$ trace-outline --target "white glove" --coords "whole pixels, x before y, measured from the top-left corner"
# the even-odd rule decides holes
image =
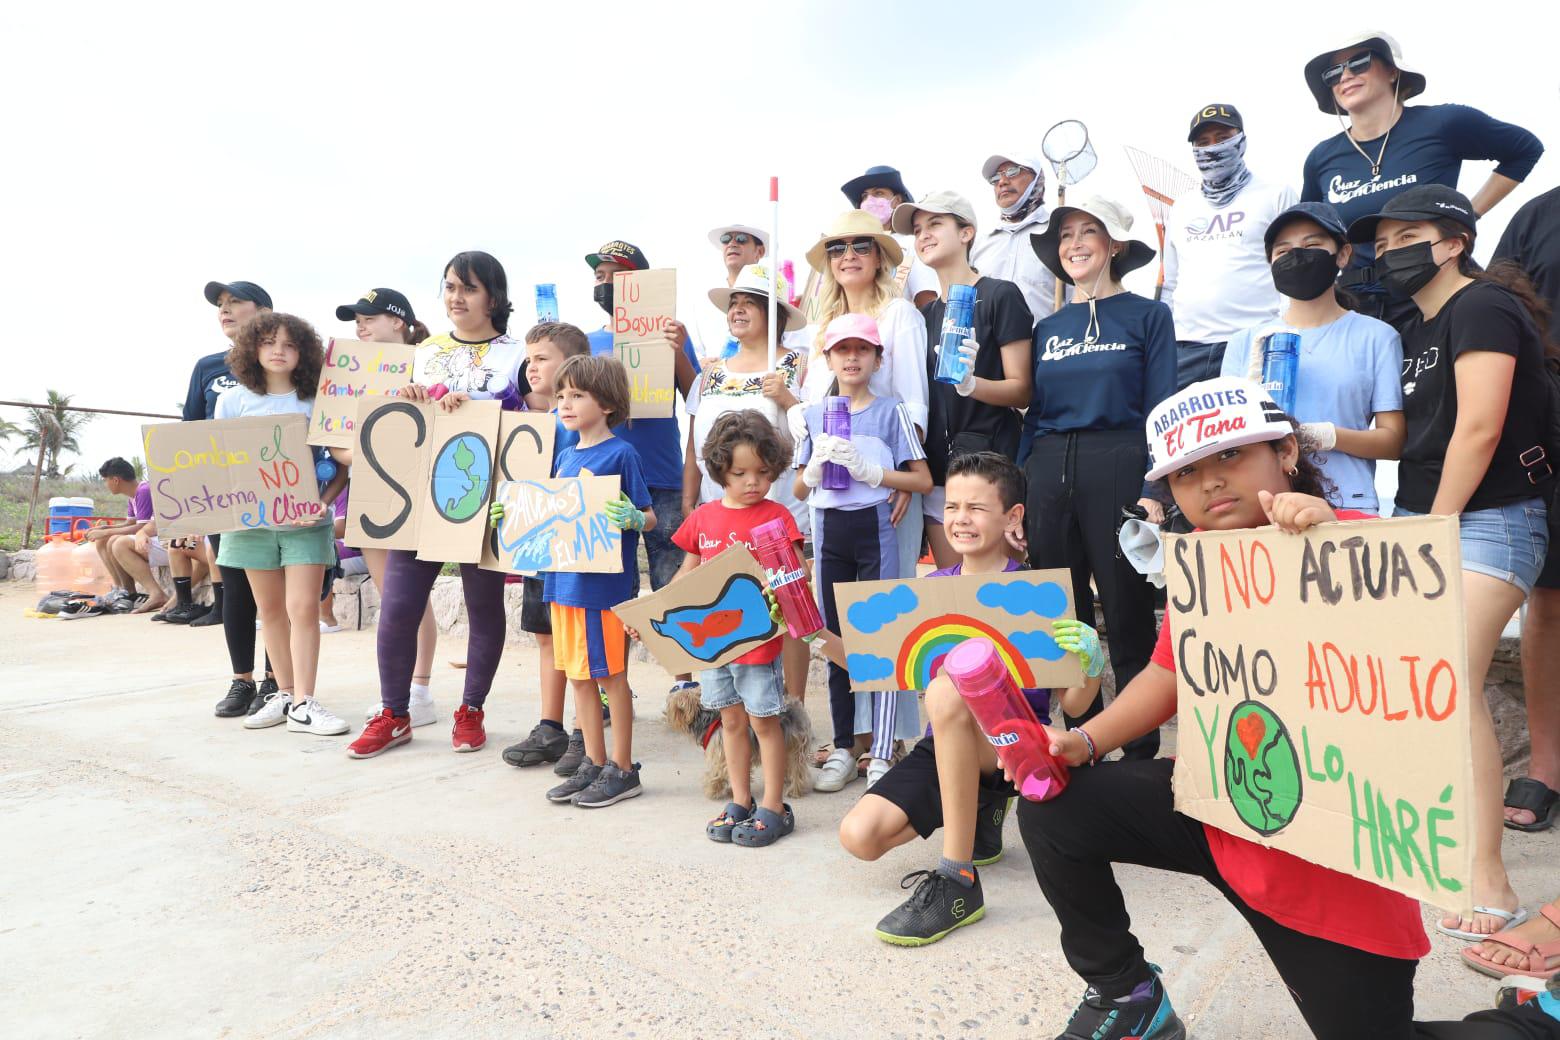
[[[802,477],[805,487],[816,489],[821,483],[824,463],[833,461],[829,456],[832,445],[838,438],[825,434],[821,434],[813,440],[810,458],[803,470]]]
[[[805,417],[805,404],[798,403],[787,410],[785,418],[793,441],[798,442],[807,437],[808,433]]]
[[[1248,361],[1247,377],[1250,381],[1261,384],[1264,353],[1268,332],[1254,337],[1252,341]]]
[[[841,438],[835,438],[831,453],[832,460],[847,469],[852,478],[874,488],[881,486],[884,473],[884,466],[863,457],[855,444]]]
[[[959,352],[965,363],[965,375],[963,380],[955,386],[956,392],[963,397],[968,397],[974,392],[975,384],[974,365],[980,345],[973,339],[967,338],[962,341]]]
[[[1307,447],[1314,451],[1324,452],[1333,450],[1336,446],[1336,424],[1329,422],[1299,423],[1299,432]]]

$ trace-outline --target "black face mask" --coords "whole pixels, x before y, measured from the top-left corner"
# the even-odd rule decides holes
[[[1295,248],[1272,262],[1271,271],[1274,285],[1281,294],[1291,299],[1305,301],[1315,299],[1334,286],[1339,271],[1336,255],[1323,248]]]
[[[1433,245],[1438,243],[1420,242],[1378,254],[1376,261],[1376,273],[1379,281],[1391,297],[1398,299],[1409,299],[1433,280],[1441,267],[1433,260]]]
[[[593,300],[609,315],[613,314],[614,298],[614,288],[612,283],[610,281],[593,286]]]

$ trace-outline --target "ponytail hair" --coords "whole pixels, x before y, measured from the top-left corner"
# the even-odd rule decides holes
[[[1463,223],[1447,218],[1431,221],[1439,235],[1446,238],[1455,237],[1463,239],[1465,248],[1459,258],[1459,272],[1475,281],[1494,283],[1507,291],[1523,305],[1537,328],[1541,341],[1549,352],[1550,307],[1547,302],[1539,295],[1527,273],[1515,262],[1508,260],[1495,261],[1488,269],[1480,267],[1473,259],[1472,255],[1475,233]]]
[[[407,345],[416,345],[427,339],[431,334],[427,326],[419,320],[413,319],[405,324],[403,331],[403,343]]]

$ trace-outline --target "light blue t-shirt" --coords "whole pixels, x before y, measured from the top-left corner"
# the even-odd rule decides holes
[[[296,389],[283,394],[261,394],[240,385],[225,390],[218,396],[214,409],[213,418],[218,420],[252,416],[300,414],[308,418],[312,416],[312,400],[300,401]]]
[[[1301,344],[1296,386],[1295,418],[1301,422],[1330,422],[1343,429],[1368,430],[1374,414],[1403,410],[1401,381],[1402,349],[1399,333],[1382,321],[1350,311],[1333,322],[1318,328],[1300,330]],[[1361,459],[1336,450],[1316,455],[1325,475],[1336,487],[1335,506],[1373,513],[1378,511],[1373,460]],[[1273,326],[1268,324],[1239,332],[1227,343],[1221,375],[1247,377],[1252,339]]]
[[[866,460],[876,462],[888,471],[905,468],[909,463],[926,457],[908,410],[897,397],[876,397],[866,408],[851,411],[850,439]],[[852,510],[873,506],[888,500],[892,492],[887,486],[874,487],[853,479],[845,490],[836,491],[818,487],[810,492],[808,503],[812,508]],[[792,463],[798,469],[805,467],[812,457],[812,440],[823,432],[824,405],[820,403],[809,406],[804,410],[809,436],[798,441]]]

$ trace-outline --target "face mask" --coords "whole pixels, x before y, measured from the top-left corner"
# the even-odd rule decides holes
[[[1433,280],[1440,268],[1433,258],[1433,242],[1419,242],[1379,254],[1376,259],[1377,278],[1391,297],[1398,299],[1409,299]]]
[[[1273,261],[1271,269],[1274,285],[1282,295],[1295,300],[1313,300],[1334,286],[1339,269],[1334,254],[1323,248],[1296,248]]]
[[[1021,213],[1027,214],[1026,208],[1038,191],[1043,191],[1043,181],[1038,172],[1019,199],[1013,205],[1001,208],[1001,212],[1004,217],[1012,217]]]
[[[595,302],[610,316],[613,312],[614,297],[613,285],[610,281],[605,283],[600,283],[594,286],[592,295]]]
[[[1234,135],[1225,141],[1205,147],[1193,147],[1194,159],[1202,178],[1201,191],[1213,206],[1222,207],[1250,182],[1251,175],[1245,164],[1246,140],[1243,132]]]
[[[878,219],[881,224],[887,227],[890,221],[894,207],[892,201],[876,196],[868,196],[861,202],[860,209]]]

